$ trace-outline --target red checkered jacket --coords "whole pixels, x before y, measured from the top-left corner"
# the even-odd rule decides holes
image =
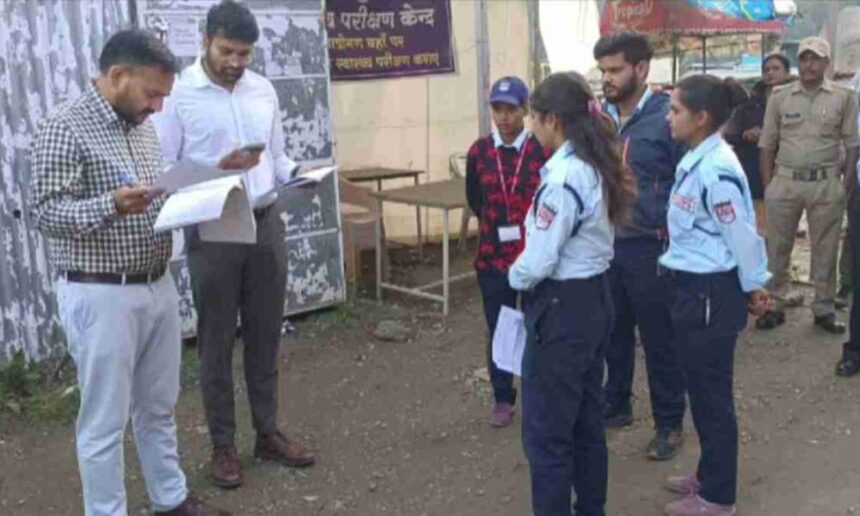
[[[466,187],[469,206],[479,219],[479,247],[474,265],[477,271],[493,270],[505,273],[525,247],[523,222],[534,195],[540,183],[540,170],[552,154],[544,150],[534,136],[529,136],[523,145],[524,154],[515,190],[511,190],[515,183],[514,176],[521,155],[515,148],[504,146],[496,149],[492,135],[478,139],[470,148],[467,159]],[[523,238],[516,242],[500,242],[498,227],[518,224]],[[500,181],[497,155],[500,159],[509,194],[509,207],[505,202],[505,198]]]

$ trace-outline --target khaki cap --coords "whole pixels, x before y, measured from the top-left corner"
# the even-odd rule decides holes
[[[798,52],[798,56],[802,55],[805,51],[810,51],[822,58],[830,59],[830,45],[824,38],[812,36],[814,37],[808,37],[802,40],[799,46]]]

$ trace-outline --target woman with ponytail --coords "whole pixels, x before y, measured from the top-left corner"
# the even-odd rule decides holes
[[[531,97],[532,131],[543,147],[554,153],[541,171],[541,185],[536,192],[525,221],[526,246],[507,274],[511,287],[523,292],[527,343],[522,365],[523,417],[523,444],[530,466],[534,516],[571,515],[571,489],[576,490],[576,516],[603,516],[607,486],[607,451],[603,418],[603,352],[612,328],[613,310],[606,273],[613,255],[614,225],[627,220],[635,203],[635,181],[623,165],[612,124],[603,113],[584,79],[579,74],[553,74],[538,86]]]
[[[672,94],[668,118],[674,139],[685,142],[690,149],[678,165],[668,211],[669,249],[659,260],[671,275],[671,314],[675,331],[675,342],[688,393],[693,418],[702,449],[696,474],[668,478],[667,488],[686,497],[668,505],[665,513],[671,516],[726,516],[734,514],[737,485],[738,434],[733,392],[734,351],[738,335],[746,325],[748,311],[761,316],[771,302],[764,286],[770,279],[763,240],[757,233],[754,207],[747,178],[731,147],[723,139],[720,132],[735,107],[731,87],[717,77],[702,75],[682,80]]]

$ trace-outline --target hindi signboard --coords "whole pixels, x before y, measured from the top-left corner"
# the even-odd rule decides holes
[[[455,59],[452,46],[450,0],[327,0],[325,18],[328,40],[331,79],[336,81],[347,80],[359,80],[455,73]]]

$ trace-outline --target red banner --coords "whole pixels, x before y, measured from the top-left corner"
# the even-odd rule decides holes
[[[730,33],[781,33],[785,28],[785,23],[779,20],[755,21],[733,17],[717,11],[699,9],[682,0],[606,0],[601,16],[600,29],[602,35],[625,30],[635,30],[647,33],[672,33],[686,35],[712,35]]]

